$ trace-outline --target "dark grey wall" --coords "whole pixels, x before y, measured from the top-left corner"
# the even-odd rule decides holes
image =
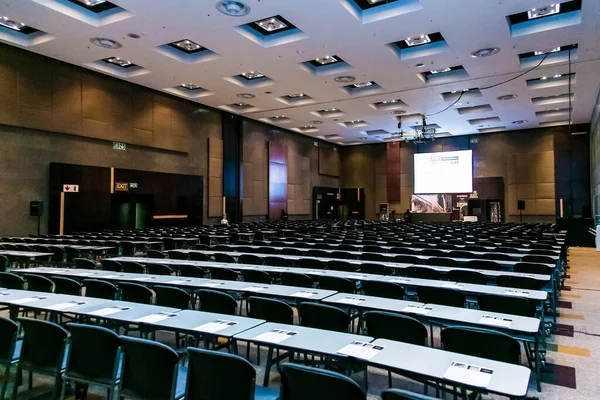
[[[600,92],[594,110],[590,130],[589,144],[590,148],[590,171],[591,191],[593,210],[593,215],[600,215]]]

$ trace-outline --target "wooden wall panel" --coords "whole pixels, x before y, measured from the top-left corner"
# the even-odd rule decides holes
[[[339,153],[335,147],[318,147],[319,174],[340,177],[340,160]]]
[[[390,202],[399,202],[401,197],[401,175],[400,152],[400,144],[397,142],[387,143],[386,150],[386,159],[387,181],[387,200]]]
[[[223,140],[212,137],[208,139],[208,156],[209,161],[208,168],[208,217],[221,217],[223,213],[222,198],[223,200]]]
[[[287,211],[287,181],[288,177],[287,146],[274,142],[269,142],[269,220],[275,221],[280,219],[282,210]]]

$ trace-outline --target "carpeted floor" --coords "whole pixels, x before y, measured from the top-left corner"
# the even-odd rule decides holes
[[[570,290],[563,290],[561,298],[560,311],[556,333],[549,338],[547,365],[543,374],[542,393],[535,391],[535,381],[533,375],[530,384],[529,397],[544,400],[566,399],[591,400],[600,398],[600,341],[600,314],[597,310],[600,303],[600,254],[589,248],[572,248],[569,255],[570,277],[566,283]],[[51,382],[40,376],[34,378],[34,389],[29,393],[24,385],[19,389],[18,399],[48,399]],[[368,400],[380,399],[379,394],[387,388],[387,372],[369,368],[369,381]],[[394,387],[402,388],[422,392],[422,385],[400,377],[394,376]],[[87,399],[94,400],[104,398],[106,393],[101,389],[91,387]],[[173,335],[165,332],[158,334],[158,341],[173,345]],[[266,354],[263,349],[261,356],[261,366],[257,367],[258,374],[257,381],[261,383],[264,371],[264,360]],[[277,388],[279,384],[279,377],[275,370],[271,377],[271,388]],[[363,374],[359,372],[353,376],[359,384],[364,385]],[[251,361],[256,364],[256,347],[252,345]],[[239,345],[240,355],[246,352],[244,345]],[[495,399],[501,397],[495,396],[485,396],[484,398]],[[66,397],[73,399],[73,395]]]

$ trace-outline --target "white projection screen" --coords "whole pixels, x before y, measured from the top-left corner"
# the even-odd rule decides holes
[[[438,194],[461,193],[471,193],[473,190],[473,177],[472,150],[458,151],[414,154],[414,194]]]

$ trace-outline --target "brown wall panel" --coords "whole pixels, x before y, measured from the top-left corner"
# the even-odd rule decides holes
[[[401,175],[400,152],[400,144],[396,142],[387,143],[386,150],[386,160],[387,182],[387,200],[390,202],[399,202],[401,194]]]

